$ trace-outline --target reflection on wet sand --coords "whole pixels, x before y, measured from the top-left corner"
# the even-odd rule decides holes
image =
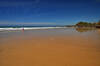
[[[86,28],[81,27],[83,28],[76,28],[76,31],[81,32],[93,31],[97,30],[95,29],[97,28],[92,28],[84,27]]]
[[[45,32],[46,33],[45,35],[47,36],[44,36],[44,32],[45,30],[37,35],[41,34],[41,36],[36,36],[35,31],[31,32],[32,34],[29,33],[22,35],[21,32],[14,35],[14,34],[6,37],[4,36],[3,36],[4,38],[0,40],[0,66],[100,66],[100,42],[98,36],[100,36],[97,32],[92,32],[88,34],[89,33],[88,32],[84,34],[87,34],[86,36],[77,32],[74,30],[69,30],[69,32],[72,32],[73,32],[74,35],[71,34],[70,36],[67,35],[69,35],[68,31],[67,30],[69,29],[62,29],[56,30],[55,28],[55,31],[52,30]],[[35,36],[33,35],[34,33],[35,35]],[[28,36],[30,37],[27,37]]]
[[[98,32],[100,32],[100,29],[98,29]]]

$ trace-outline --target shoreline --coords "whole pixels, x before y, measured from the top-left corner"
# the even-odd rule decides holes
[[[34,30],[43,29],[51,29],[64,28],[68,28],[66,27],[24,27],[18,28],[14,28],[8,27],[10,28],[0,28],[0,31],[9,31],[20,30],[24,30],[22,29],[27,30],[33,30],[36,29]]]

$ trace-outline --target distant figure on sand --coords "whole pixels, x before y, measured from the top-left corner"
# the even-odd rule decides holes
[[[24,31],[24,27],[23,26],[22,31]]]

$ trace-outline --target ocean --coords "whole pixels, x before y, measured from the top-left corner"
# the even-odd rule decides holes
[[[13,25],[8,25],[4,26],[5,25],[1,26],[0,27],[0,31],[6,31],[19,30],[24,30],[22,29],[26,30],[39,29],[48,29],[61,28],[66,28],[64,26],[60,26],[52,25],[44,25],[40,26],[42,25],[39,25],[35,26],[37,25],[33,26],[25,26]]]

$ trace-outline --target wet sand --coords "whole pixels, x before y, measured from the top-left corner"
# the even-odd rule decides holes
[[[22,31],[16,32],[4,32],[0,33],[0,66],[100,66],[100,32],[98,31],[92,31],[80,33],[73,29],[54,29],[50,30],[51,29],[47,30],[37,30],[21,32]]]

